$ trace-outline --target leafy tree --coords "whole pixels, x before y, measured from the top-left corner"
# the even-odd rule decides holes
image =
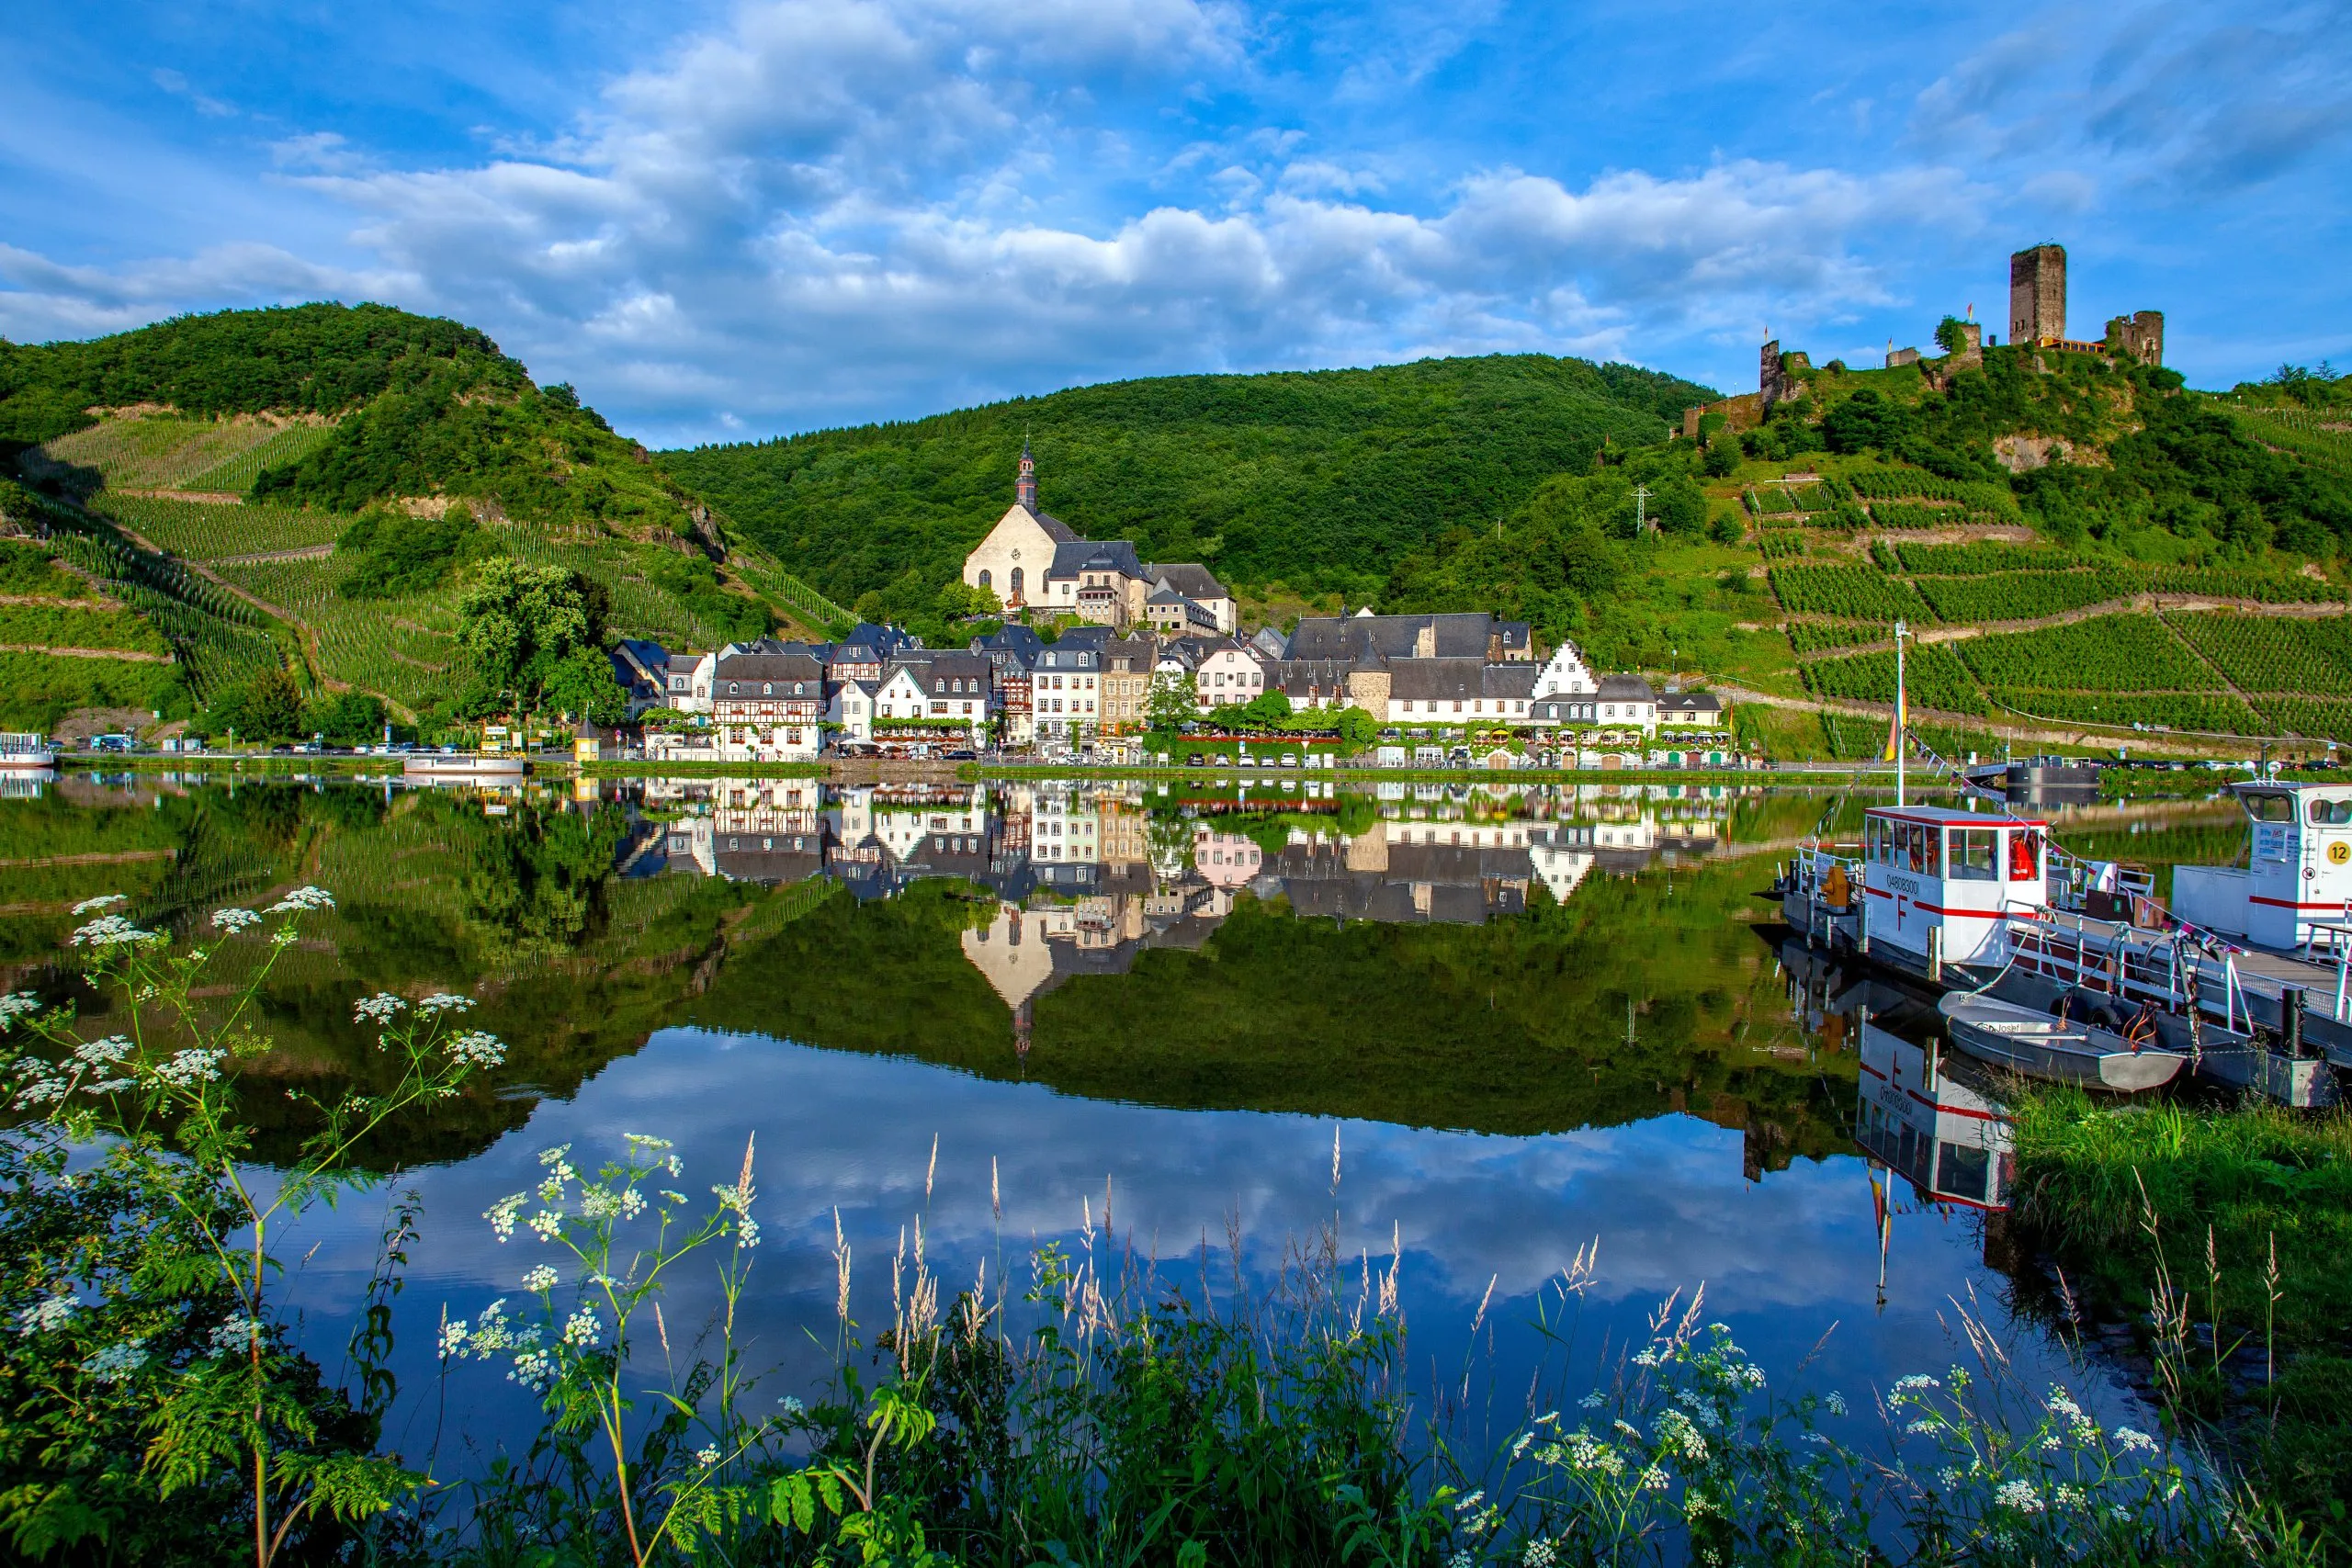
[[[1736,472],[1741,460],[1740,446],[1727,432],[1708,442],[1702,465],[1703,471],[1711,478],[1724,479]]]
[[[278,667],[263,671],[225,694],[208,712],[204,728],[212,734],[232,733],[254,740],[288,739],[304,735],[305,708],[300,686],[289,670]]]
[[[1340,710],[1338,719],[1340,739],[1350,752],[1360,752],[1371,747],[1377,739],[1378,724],[1372,715],[1361,708],[1351,705]]]
[[[386,707],[381,699],[365,693],[344,693],[310,705],[300,721],[307,733],[322,735],[329,740],[343,744],[362,744],[380,738],[386,718]]]
[[[1173,674],[1155,673],[1146,703],[1146,718],[1149,728],[1172,733],[1199,717],[1196,679],[1189,672]]]
[[[593,682],[583,662],[569,662],[583,651],[602,663],[604,594],[599,587],[559,568],[536,566],[498,556],[481,563],[460,599],[458,640],[472,667],[478,702],[495,703],[504,696],[525,712],[542,707],[550,682],[559,682],[565,695],[574,701],[593,700]]]
[[[1966,344],[1966,324],[1961,319],[1946,314],[1935,329],[1934,341],[1948,354],[1959,354]]]
[[[1654,503],[1659,530],[1668,536],[1694,539],[1702,534],[1706,522],[1706,498],[1696,483],[1685,479],[1670,483],[1659,491]]]
[[[1277,728],[1292,716],[1292,705],[1285,693],[1277,689],[1265,691],[1243,706],[1244,722],[1257,728]]]

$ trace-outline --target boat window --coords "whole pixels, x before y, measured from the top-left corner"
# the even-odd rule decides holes
[[[2339,826],[2352,825],[2352,799],[2332,801],[2317,798],[2310,800],[2307,811],[2308,820],[2314,825]]]
[[[2041,880],[2041,834],[2036,829],[2020,829],[2008,832],[2007,881],[2030,883]]]
[[[1935,1187],[1945,1194],[1975,1201],[1984,1201],[1991,1162],[1989,1151],[1982,1147],[1969,1147],[1947,1142],[1941,1144],[1939,1163]]]
[[[1996,830],[1989,828],[1952,829],[1951,835],[1949,876],[1956,880],[1991,882],[1998,880],[1996,869]]]
[[[1886,842],[1885,825],[1881,818],[1866,817],[1864,828],[1864,860],[1884,863],[1886,857]]]
[[[2282,794],[2249,794],[2242,796],[2246,812],[2254,820],[2267,822],[2293,822],[2294,815],[2291,798]]]

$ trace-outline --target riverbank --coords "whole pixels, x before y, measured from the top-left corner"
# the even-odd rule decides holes
[[[2338,1561],[2352,1546],[2352,1111],[2316,1115],[2253,1103],[2236,1109],[2110,1103],[2071,1089],[2035,1088],[2016,1101],[2017,1217],[2064,1272],[2061,1313],[2071,1311],[2077,1332],[2139,1375],[2150,1394],[2233,1458],[2257,1490],[2325,1540]]]

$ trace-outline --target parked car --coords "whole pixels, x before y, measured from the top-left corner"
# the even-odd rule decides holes
[[[943,753],[944,760],[953,761],[977,761],[977,752],[969,748],[960,748],[948,750]]]
[[[1202,753],[1195,752],[1190,754],[1188,758],[1188,765],[1194,766],[1204,765],[1204,757]]]

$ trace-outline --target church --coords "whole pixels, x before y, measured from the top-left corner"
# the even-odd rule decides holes
[[[966,559],[962,575],[966,585],[993,592],[1008,614],[1067,615],[1125,633],[1146,623],[1177,634],[1230,635],[1237,624],[1237,607],[1230,594],[1204,567],[1196,563],[1143,563],[1130,542],[1085,540],[1065,523],[1039,510],[1035,461],[1025,441],[1019,464],[1015,501]]]

